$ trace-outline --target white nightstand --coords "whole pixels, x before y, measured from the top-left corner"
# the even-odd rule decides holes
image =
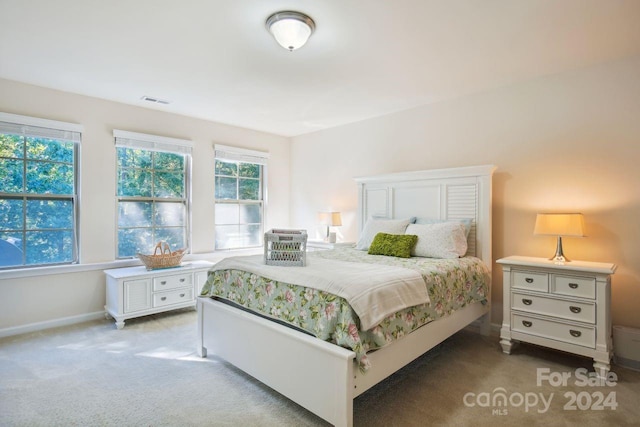
[[[350,247],[356,244],[353,242],[342,242],[330,243],[325,241],[319,240],[307,240],[307,251],[329,250],[344,247]]]
[[[184,262],[181,267],[148,271],[144,266],[120,268],[105,270],[106,280],[106,303],[105,307],[106,315],[115,318],[117,329],[123,329],[126,319],[187,307],[194,306],[199,293],[207,279],[208,271],[213,264],[205,261]]]
[[[509,355],[514,341],[523,341],[588,357],[593,358],[595,371],[599,377],[606,378],[609,371],[612,354],[612,334],[610,308],[611,292],[611,276],[616,270],[615,264],[578,261],[572,261],[562,265],[558,265],[549,260],[542,258],[511,256],[497,261],[503,268],[503,322],[500,334],[502,349]]]

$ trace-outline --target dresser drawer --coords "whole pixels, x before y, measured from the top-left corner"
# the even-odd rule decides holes
[[[185,274],[166,276],[161,276],[153,278],[153,290],[154,292],[167,290],[184,287],[192,285],[192,273],[187,273],[189,274]]]
[[[517,313],[512,313],[512,319],[511,328],[513,331],[522,333],[574,344],[589,348],[595,348],[595,328],[583,326],[579,326],[567,324],[561,322],[522,315]]]
[[[596,294],[596,278],[555,275],[553,280],[552,293],[594,299]]]
[[[153,294],[153,307],[158,307],[191,301],[193,300],[193,288],[185,288],[181,289],[178,289],[166,292],[162,292]]]
[[[595,303],[569,301],[550,298],[542,296],[530,295],[517,292],[512,292],[512,309],[533,313],[545,315],[594,324],[596,323],[596,310]]]
[[[512,276],[513,283],[511,287],[516,288],[534,290],[548,292],[549,288],[549,275],[545,273],[522,271],[513,271]]]

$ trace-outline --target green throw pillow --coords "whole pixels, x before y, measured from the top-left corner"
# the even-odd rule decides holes
[[[408,258],[411,256],[411,251],[419,238],[415,235],[398,235],[383,233],[378,233],[374,238],[369,248],[368,253],[374,255],[381,255]]]

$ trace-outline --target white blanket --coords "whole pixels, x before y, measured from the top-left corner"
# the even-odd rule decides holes
[[[262,255],[226,258],[214,265],[213,270],[237,270],[246,271],[271,280],[307,287],[327,292],[343,298],[348,302],[360,319],[362,330],[367,330],[375,326],[388,316],[402,309],[430,302],[425,281],[420,273],[410,269],[392,266],[341,261],[311,257],[307,257],[307,267],[286,267],[265,265]]]

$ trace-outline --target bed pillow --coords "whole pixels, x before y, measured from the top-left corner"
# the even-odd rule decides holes
[[[458,258],[464,256],[467,250],[467,242],[465,234],[465,228],[463,224],[459,222],[441,222],[432,224],[410,224],[407,228],[405,233],[409,235],[414,235],[418,236],[417,242],[412,251],[412,256],[435,258]]]
[[[465,227],[465,237],[468,238],[471,228],[472,223],[472,219],[445,220],[437,219],[423,218],[417,217],[414,224],[436,224],[446,222],[458,222],[462,223]]]
[[[387,219],[374,219],[372,218],[367,221],[362,231],[355,249],[367,251],[371,243],[376,235],[381,232],[389,234],[405,234],[405,231],[410,222],[410,219],[395,220]]]
[[[369,248],[368,253],[374,255],[381,255],[405,258],[411,257],[411,251],[418,239],[418,237],[414,235],[403,234],[401,235],[382,233],[378,233],[374,238]]]

